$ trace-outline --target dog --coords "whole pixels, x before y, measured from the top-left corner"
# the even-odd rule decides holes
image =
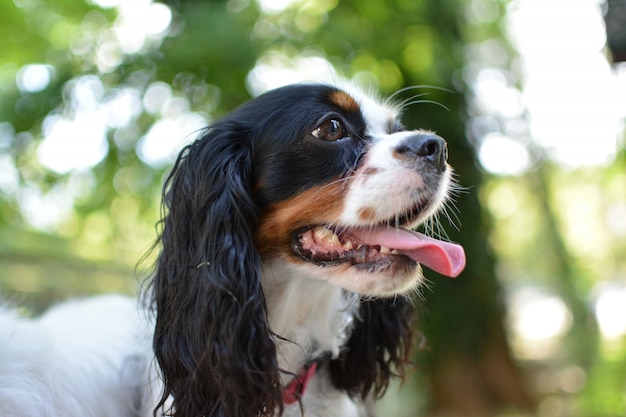
[[[110,417],[165,415],[180,417],[221,416],[366,417],[374,414],[373,400],[383,395],[392,377],[403,377],[410,363],[414,322],[410,297],[424,281],[422,266],[454,278],[466,265],[462,247],[411,231],[434,215],[449,196],[453,182],[444,139],[430,131],[405,129],[399,119],[402,106],[378,99],[355,88],[321,84],[300,84],[278,88],[255,98],[207,128],[197,140],[182,149],[163,187],[163,214],[156,248],[159,252],[149,288],[151,314],[142,311],[134,300],[119,296],[106,296],[59,305],[37,320],[22,320],[9,311],[0,314],[0,414],[4,417],[43,416]]]

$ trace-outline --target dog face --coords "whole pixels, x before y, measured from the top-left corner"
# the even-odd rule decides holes
[[[379,102],[353,89],[343,90],[328,85],[298,85],[280,88],[259,96],[210,126],[200,138],[182,150],[164,187],[164,214],[159,242],[160,251],[151,288],[157,315],[153,348],[163,375],[164,389],[158,408],[170,403],[176,417],[208,414],[230,416],[250,415],[273,416],[283,410],[276,331],[268,321],[268,311],[280,304],[291,319],[299,314],[319,315],[329,320],[358,318],[340,358],[337,354],[344,346],[323,347],[336,355],[329,366],[335,388],[367,398],[370,392],[382,395],[393,373],[391,363],[400,369],[409,362],[412,329],[407,312],[410,302],[403,297],[386,299],[372,296],[398,295],[422,282],[421,264],[449,276],[456,276],[464,266],[464,254],[460,246],[439,241],[409,230],[430,216],[445,200],[452,172],[446,162],[446,143],[430,131],[406,131],[398,121],[399,109]],[[305,353],[321,340],[343,340],[348,331],[319,323],[308,327],[303,320],[293,319],[285,334],[311,334],[313,326],[321,337],[300,348]],[[310,287],[325,304],[301,311],[283,282],[331,283],[300,288],[297,300],[306,299]],[[363,294],[358,313],[346,311],[344,298],[356,299]],[[325,297],[325,291],[338,289],[339,298]]]
[[[347,92],[327,86],[291,86],[271,92],[261,99],[263,107],[271,107],[274,111],[268,126],[260,132],[260,140],[255,155],[258,169],[255,196],[261,204],[261,218],[255,238],[262,258],[283,261],[295,272],[311,275],[357,293],[372,295],[390,295],[416,287],[423,280],[419,259],[428,262],[428,256],[408,256],[407,240],[424,243],[421,236],[407,231],[433,214],[445,199],[450,181],[451,170],[446,162],[447,152],[445,141],[431,132],[404,130],[398,119],[398,109],[382,104],[358,92]],[[461,266],[460,255],[444,243],[437,255],[451,256],[455,271],[447,274],[454,275]],[[297,97],[297,101],[290,102],[286,97]]]

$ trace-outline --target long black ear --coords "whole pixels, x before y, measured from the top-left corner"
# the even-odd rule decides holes
[[[369,300],[364,300],[360,307],[360,320],[356,325],[344,350],[337,359],[331,360],[330,367],[332,381],[335,386],[365,400],[372,394],[378,398],[384,394],[392,377],[404,378],[408,367],[411,363],[412,345],[412,338],[415,327],[416,317],[415,309],[410,300],[403,297]]]
[[[222,122],[209,129],[203,137],[182,151],[164,187],[165,215],[160,239],[161,249],[152,286],[156,308],[156,326],[153,344],[164,382],[164,393],[154,415],[172,399],[172,416],[179,417],[220,416],[229,417],[273,415],[276,407],[282,408],[276,350],[269,331],[265,304],[260,278],[260,258],[253,244],[253,235],[258,219],[258,210],[251,196],[253,176],[250,145],[243,141],[244,134],[235,134],[234,127]]]

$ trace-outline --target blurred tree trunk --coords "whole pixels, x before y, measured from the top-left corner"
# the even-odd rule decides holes
[[[611,58],[614,63],[621,62],[626,62],[626,25],[623,23],[626,22],[626,0],[607,0],[606,5],[607,9],[604,17],[607,36],[607,44],[611,52]]]
[[[464,98],[458,95],[444,101],[449,110],[436,124],[442,123],[440,128],[433,126],[448,142],[450,159],[461,184],[469,190],[457,198],[456,205],[459,211],[454,222],[458,224],[459,230],[447,230],[451,240],[461,243],[465,249],[467,258],[467,267],[458,279],[450,279],[425,271],[432,282],[431,290],[425,290],[423,294],[426,300],[421,320],[421,329],[426,337],[428,353],[419,352],[427,358],[419,361],[423,372],[427,372],[431,393],[430,416],[489,416],[506,409],[529,410],[533,408],[533,402],[528,393],[523,376],[511,356],[503,324],[505,310],[500,287],[495,274],[495,262],[488,243],[489,229],[488,216],[480,205],[479,195],[484,178],[478,166],[473,150],[465,138],[462,116],[464,112]]]
[[[427,352],[419,352],[420,371],[426,373],[430,386],[430,416],[489,416],[505,410],[532,410],[534,405],[526,387],[523,375],[512,358],[503,324],[505,313],[500,286],[495,274],[495,261],[489,246],[489,216],[480,204],[479,195],[485,178],[476,159],[475,151],[465,135],[466,99],[463,94],[444,94],[438,100],[450,109],[446,112],[433,106],[412,106],[405,116],[407,124],[435,130],[448,141],[450,163],[454,168],[460,184],[468,189],[455,198],[458,213],[452,208],[447,209],[459,230],[445,227],[451,240],[461,243],[466,251],[467,267],[458,279],[448,279],[427,271],[432,290],[423,291],[425,302],[420,324],[426,338]],[[450,82],[445,87],[459,91],[451,85],[453,80],[460,81],[459,69],[463,67],[464,23],[464,2],[458,1],[435,2],[431,1],[425,11],[431,20],[438,23],[436,28],[441,44],[441,53],[436,54],[439,62],[435,63],[438,78]]]

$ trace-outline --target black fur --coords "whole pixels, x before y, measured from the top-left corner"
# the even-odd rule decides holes
[[[281,389],[275,346],[271,338],[260,273],[262,259],[252,243],[262,207],[295,195],[312,186],[346,174],[357,164],[365,146],[364,122],[359,112],[347,114],[332,106],[328,98],[333,88],[321,86],[292,86],[270,92],[250,102],[209,128],[202,137],[182,151],[164,187],[164,208],[163,229],[159,240],[160,252],[151,289],[157,314],[154,348],[164,382],[164,393],[154,415],[160,412],[169,397],[173,398],[171,414],[177,417],[245,417],[269,416],[282,412]],[[408,361],[411,327],[406,318],[405,300],[399,298],[394,302],[383,300],[364,302],[361,311],[363,321],[355,330],[345,352],[331,364],[333,379],[338,387],[365,397],[372,391],[378,396],[386,389],[394,364],[402,368]],[[310,132],[325,117],[336,113],[349,128],[351,136],[344,141],[328,143],[311,138]]]
[[[165,199],[168,211],[161,239],[162,247],[153,287],[157,313],[154,347],[164,380],[165,390],[161,405],[171,393],[173,400],[174,415],[180,417],[257,415],[253,410],[273,409],[280,405],[280,390],[275,348],[270,338],[260,280],[260,258],[252,243],[259,211],[250,196],[251,159],[249,146],[243,141],[234,139],[230,131],[220,131],[219,126],[211,131],[212,140],[201,140],[188,147],[181,155],[167,183],[169,190]]]
[[[364,300],[361,304],[358,323],[353,330],[352,334],[339,358],[330,361],[331,378],[336,387],[347,391],[353,396],[366,400],[371,395],[378,398],[383,396],[392,377],[405,378],[407,369],[411,366],[411,356],[413,344],[413,333],[416,323],[415,309],[410,300],[402,297],[387,299]]]

